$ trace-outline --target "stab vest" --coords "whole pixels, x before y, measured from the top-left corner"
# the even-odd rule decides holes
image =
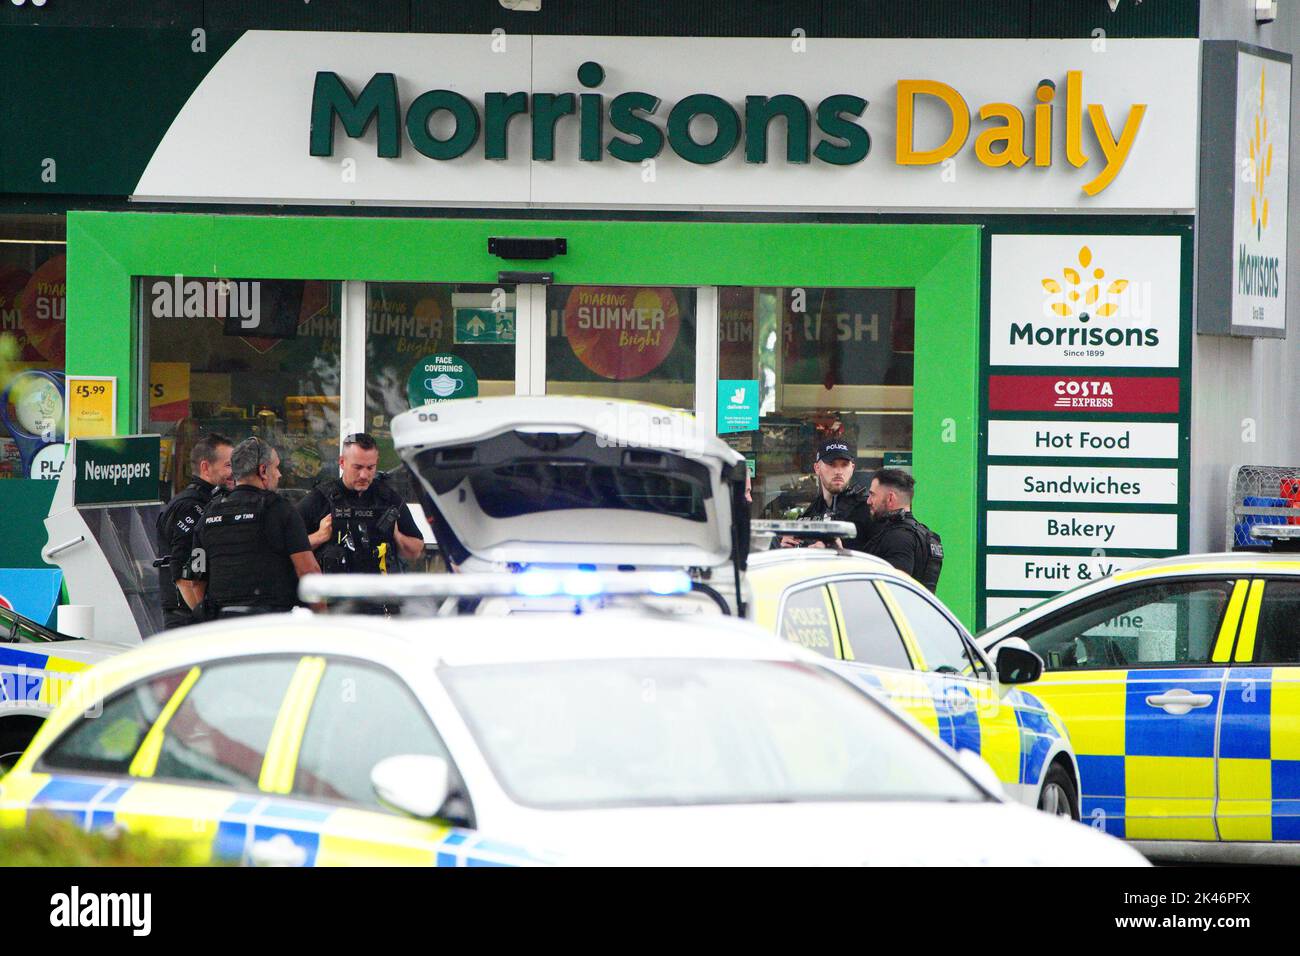
[[[915,574],[915,578],[933,593],[936,591],[944,556],[943,546],[939,535],[917,520],[910,510],[899,517],[898,521],[918,538],[918,554],[924,558],[924,566]]]
[[[377,477],[370,489],[370,504],[362,504],[358,494],[349,495],[341,479],[334,479],[317,487],[330,505],[333,521],[333,536],[318,552],[323,573],[389,573],[399,570],[390,541],[393,522],[384,520],[391,508],[404,505],[402,499],[387,483],[385,478]]]
[[[241,486],[213,502],[204,513],[202,535],[208,573],[207,595],[217,607],[236,606],[290,608],[297,604],[297,576],[289,556],[270,551],[265,528],[268,509],[278,496],[275,492]]]
[[[204,510],[212,500],[213,486],[196,478],[174,496],[160,512],[156,525],[156,538],[159,548],[159,558],[168,557],[171,552],[174,536],[185,533],[178,527],[179,517],[184,508],[193,507],[199,515],[188,533],[191,539],[201,523]],[[174,582],[180,579],[182,568],[168,566],[159,569],[159,588],[160,606],[164,612],[179,612],[186,616],[190,614],[189,608],[184,604]]]

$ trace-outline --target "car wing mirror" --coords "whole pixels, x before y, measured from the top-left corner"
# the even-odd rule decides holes
[[[370,776],[372,786],[381,801],[399,811],[420,819],[430,819],[437,815],[449,797],[451,775],[449,763],[443,758],[428,755],[408,754],[388,757],[378,762],[372,769]]]
[[[1007,685],[1030,683],[1039,679],[1044,671],[1044,660],[1027,646],[1023,639],[1012,637],[998,647],[994,661],[999,683]]]

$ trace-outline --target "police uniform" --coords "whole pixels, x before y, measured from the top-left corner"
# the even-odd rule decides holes
[[[180,580],[195,580],[195,573],[191,564],[194,536],[207,506],[218,492],[217,487],[195,476],[186,487],[172,498],[159,514],[156,529],[159,556],[167,558],[168,563],[159,569],[159,594],[165,629],[171,629],[195,623],[193,613],[181,596],[176,582]]]
[[[850,521],[857,527],[857,536],[847,540],[841,539],[844,547],[851,550],[865,551],[868,542],[878,530],[867,501],[867,490],[859,486],[853,486],[833,497],[829,505],[820,491],[811,503],[805,508],[800,517],[806,519]]]
[[[855,525],[858,534],[848,540],[841,539],[843,546],[851,550],[864,551],[869,540],[878,530],[867,500],[868,490],[860,486],[850,486],[840,493],[833,495],[829,505],[819,481],[818,492],[813,501],[805,508],[800,517],[806,519],[849,521]],[[815,457],[817,462],[829,462],[837,460],[854,462],[854,456],[846,440],[841,436],[831,436],[819,445]]]
[[[332,538],[315,551],[323,573],[393,573],[401,570],[393,533],[394,526],[408,537],[421,539],[422,535],[403,499],[392,487],[386,477],[381,475],[363,492],[348,489],[340,477],[319,485],[298,504],[298,512],[306,528],[317,528],[327,515],[333,515]]]
[[[306,530],[298,513],[289,502],[274,491],[260,489],[247,485],[238,485],[233,491],[214,500],[205,511],[194,544],[203,551],[207,584],[205,603],[218,616],[230,608],[245,608],[254,613],[285,611],[298,604],[298,578],[290,555],[311,550]]]
[[[879,557],[900,570],[910,575],[933,593],[936,589],[943,561],[943,547],[939,535],[918,521],[909,509],[899,509],[882,516],[878,521],[878,529],[863,549],[869,554]]]

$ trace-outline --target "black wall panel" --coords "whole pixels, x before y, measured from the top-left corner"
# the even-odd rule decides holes
[[[1098,27],[1112,37],[1198,36],[1200,3],[1226,0],[1118,0],[1113,12],[1106,0],[543,0],[540,12],[517,12],[503,8],[498,0],[149,0],[48,0],[43,7],[0,0],[0,26],[165,28],[201,26],[218,30],[272,29],[489,34],[498,27],[510,33],[562,35],[785,36],[800,28],[810,37],[987,37],[1010,38],[1088,37]]]

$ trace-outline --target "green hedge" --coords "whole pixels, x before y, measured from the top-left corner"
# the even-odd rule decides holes
[[[24,827],[0,827],[0,866],[192,866],[192,849],[180,842],[158,840],[147,836],[125,832],[86,832],[71,821],[48,812],[31,812]]]

